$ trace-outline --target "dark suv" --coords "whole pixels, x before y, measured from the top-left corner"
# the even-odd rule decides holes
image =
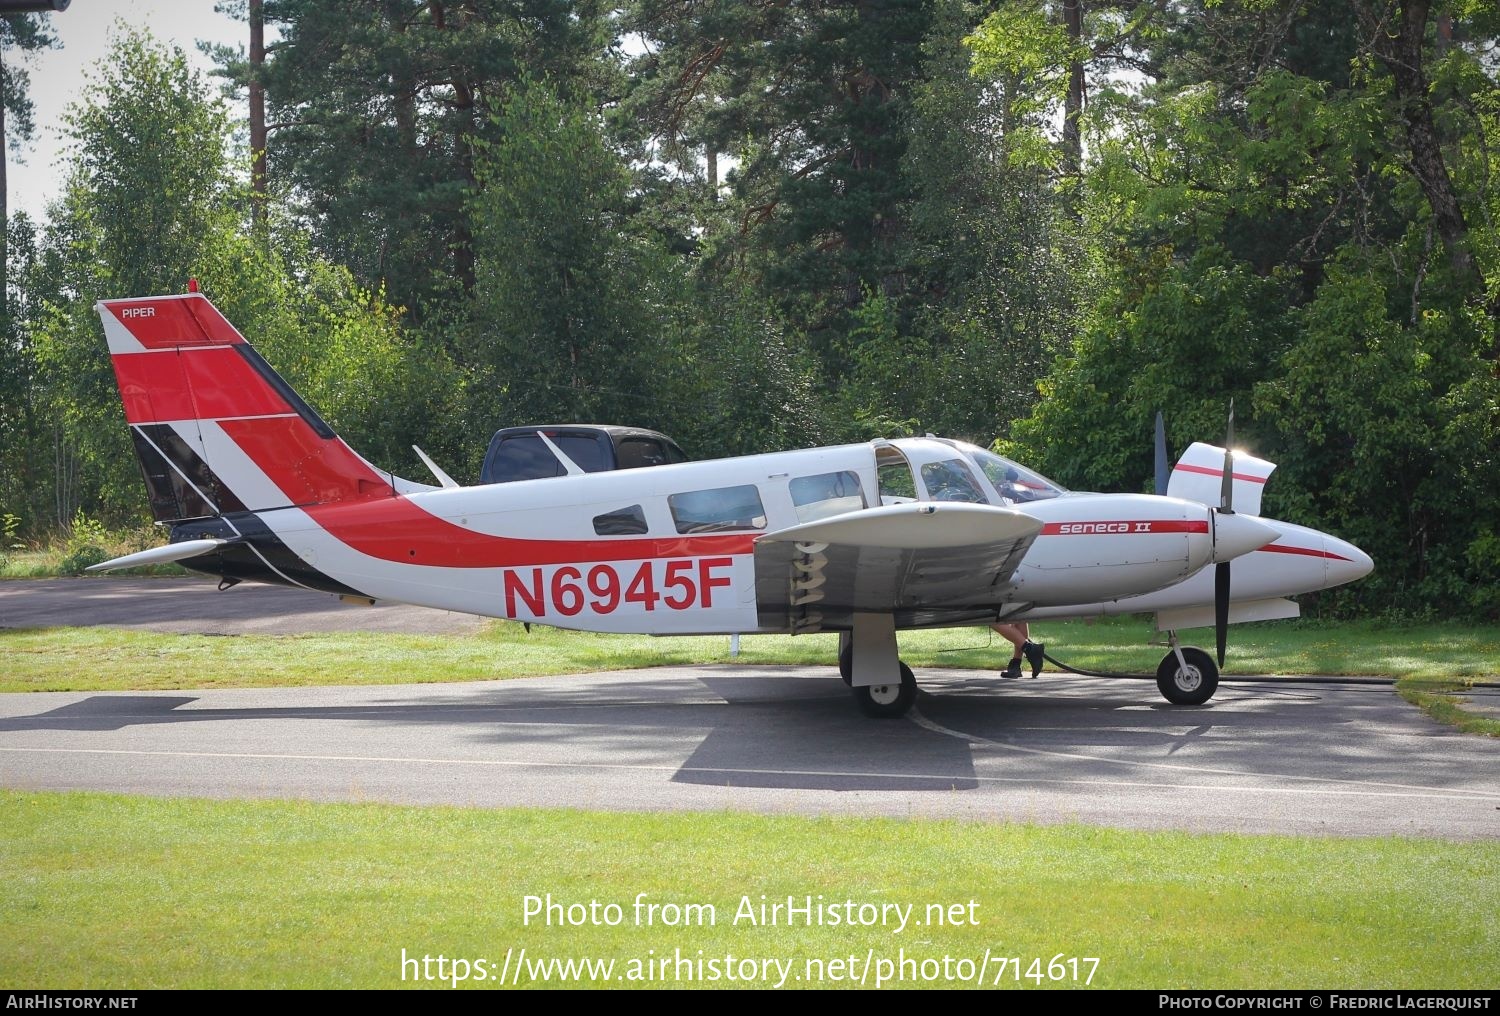
[[[635,468],[687,461],[687,457],[673,440],[656,431],[620,426],[571,424],[552,426],[527,426],[502,429],[495,434],[486,453],[480,479],[481,485],[566,475],[567,469],[539,435],[543,435],[585,472]]]

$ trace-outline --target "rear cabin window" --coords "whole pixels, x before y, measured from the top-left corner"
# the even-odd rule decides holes
[[[675,494],[668,497],[668,504],[678,532],[684,534],[694,534],[738,530],[763,530],[766,526],[766,517],[757,488],[753,485],[736,486]]]
[[[962,460],[952,459],[922,464],[922,478],[931,500],[982,503],[987,501],[970,469]]]
[[[836,472],[792,479],[789,488],[799,521],[804,523],[863,509],[866,503],[857,475],[850,471]]]
[[[643,510],[641,505],[632,505],[594,517],[593,524],[596,534],[604,536],[625,535],[641,535],[647,533],[647,525]]]

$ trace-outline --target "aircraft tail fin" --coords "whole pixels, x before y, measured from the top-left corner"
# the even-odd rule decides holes
[[[428,488],[377,469],[352,450],[254,349],[202,293],[162,297],[102,301],[95,307],[102,320],[127,420],[157,521],[171,522],[238,512],[382,497]]]

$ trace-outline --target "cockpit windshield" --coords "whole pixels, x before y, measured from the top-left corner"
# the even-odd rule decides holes
[[[971,444],[954,442],[963,451],[968,454],[981,469],[1000,495],[1018,504],[1054,498],[1066,493],[1066,489],[1038,473],[994,453]]]

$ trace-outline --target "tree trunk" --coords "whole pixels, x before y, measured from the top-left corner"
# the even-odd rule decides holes
[[[248,10],[250,31],[249,54],[250,75],[248,89],[250,142],[252,154],[251,181],[252,195],[251,210],[254,223],[258,227],[264,223],[267,190],[266,163],[267,131],[266,127],[263,70],[265,61],[263,0],[249,0]]]
[[[1404,0],[1400,5],[1399,33],[1394,39],[1383,29],[1375,36],[1377,53],[1393,74],[1411,154],[1409,169],[1418,181],[1430,205],[1438,232],[1443,241],[1451,268],[1465,284],[1482,288],[1482,281],[1468,247],[1468,229],[1455,191],[1445,166],[1422,66],[1422,49],[1430,8],[1430,0]]]
[[[1082,41],[1082,0],[1063,0],[1062,14],[1068,39],[1074,51],[1070,56],[1068,67],[1069,78],[1065,99],[1065,112],[1062,130],[1062,142],[1065,172],[1075,176],[1081,173],[1082,163],[1081,126],[1080,122],[1084,99],[1084,73],[1083,64],[1078,54]]]
[[[10,325],[8,295],[8,191],[7,168],[8,156],[5,132],[5,105],[7,98],[5,91],[5,72],[2,58],[0,58],[0,342],[10,342]]]

